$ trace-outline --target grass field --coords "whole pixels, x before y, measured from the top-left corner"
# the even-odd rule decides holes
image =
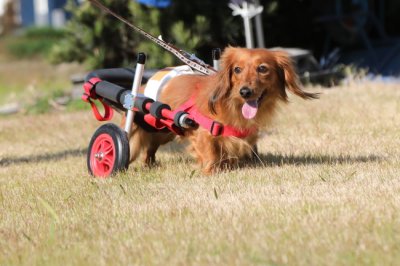
[[[150,170],[136,164],[131,166],[129,171],[107,180],[100,180],[89,177],[86,168],[85,150],[91,136],[99,125],[89,112],[53,113],[42,115],[0,117],[0,265],[398,265],[400,257],[400,86],[362,83],[324,90],[320,100],[305,102],[292,96],[290,105],[282,109],[274,125],[261,140],[259,147],[262,163],[208,177],[202,176],[192,161],[179,146],[166,146],[158,155],[160,165]]]
[[[69,64],[51,65],[47,62],[41,59],[35,60],[28,60],[8,61],[0,59],[0,105],[12,102],[16,102],[22,105],[28,106],[33,104],[42,98],[65,92],[72,87],[71,82],[71,75],[83,72],[83,68],[75,64]]]

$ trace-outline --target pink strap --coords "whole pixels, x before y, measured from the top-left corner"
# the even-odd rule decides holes
[[[112,119],[113,115],[113,109],[108,105],[100,98],[98,97],[93,89],[96,85],[98,83],[102,80],[96,77],[95,77],[93,78],[92,78],[83,85],[84,91],[85,91],[83,95],[82,96],[82,100],[86,102],[90,103],[93,113],[95,117],[98,121],[107,121]],[[103,106],[104,108],[104,115],[101,115],[97,107],[93,101],[91,99],[95,100],[98,99]]]
[[[182,111],[189,113],[191,117],[193,117],[194,121],[204,128],[208,130],[213,136],[233,136],[239,138],[244,138],[254,133],[258,130],[256,126],[245,130],[238,129],[232,126],[222,124],[204,115],[199,112],[195,105],[194,97],[192,97],[181,106],[175,110],[175,112]]]

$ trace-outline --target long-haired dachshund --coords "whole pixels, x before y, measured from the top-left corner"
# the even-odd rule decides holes
[[[191,99],[197,112],[208,119],[226,127],[226,132],[234,132],[230,134],[216,136],[210,133],[210,129],[200,126],[198,128],[186,130],[183,138],[189,140],[189,149],[201,166],[203,173],[210,174],[220,169],[236,165],[240,159],[250,157],[254,151],[259,133],[268,126],[276,112],[279,103],[288,101],[286,90],[304,99],[317,98],[317,94],[305,92],[300,87],[298,79],[291,61],[287,54],[283,52],[263,49],[251,49],[228,47],[221,56],[221,69],[218,73],[209,76],[201,75],[182,75],[171,79],[165,86],[160,95],[159,101],[170,105],[173,110],[178,108]],[[173,140],[176,135],[172,133],[149,133],[138,126],[134,125],[130,138],[131,162],[135,160],[141,152],[144,152],[144,162],[151,165],[155,160],[155,154],[159,146]]]

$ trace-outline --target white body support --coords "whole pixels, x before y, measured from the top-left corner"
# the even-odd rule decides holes
[[[170,80],[175,77],[182,75],[192,75],[196,73],[189,66],[185,65],[182,66],[174,67],[172,67],[163,69],[159,71],[149,79],[145,88],[144,92],[144,96],[148,97],[156,101],[158,100],[161,92],[163,88],[167,83]]]

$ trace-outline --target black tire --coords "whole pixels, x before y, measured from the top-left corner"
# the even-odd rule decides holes
[[[104,178],[109,177],[121,171],[124,171],[128,169],[129,161],[129,141],[126,133],[119,127],[111,123],[107,123],[98,128],[92,137],[88,148],[87,157],[87,166],[90,174],[96,177],[102,177]]]

